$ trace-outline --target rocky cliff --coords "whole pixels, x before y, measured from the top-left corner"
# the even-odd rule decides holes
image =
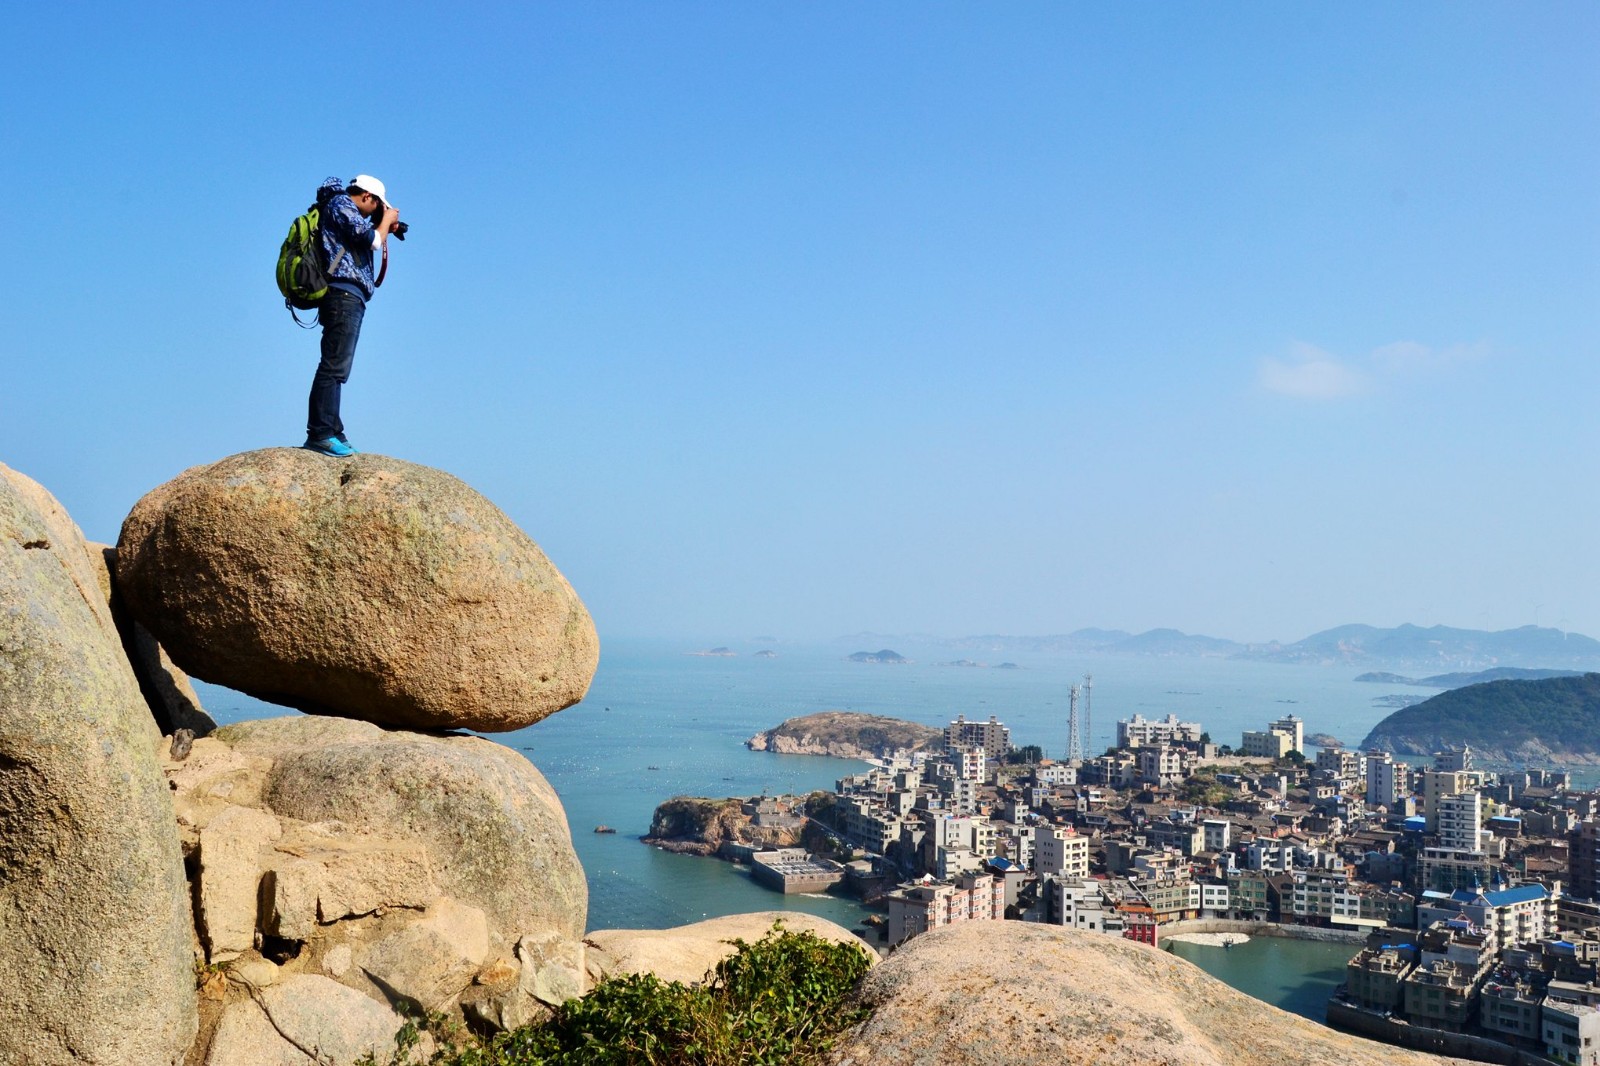
[[[653,815],[650,829],[643,841],[670,851],[705,856],[714,854],[727,842],[763,847],[789,847],[798,845],[803,837],[800,829],[755,825],[751,817],[742,812],[743,801],[737,798],[717,799],[678,797],[659,804]]]
[[[843,711],[827,711],[789,719],[778,726],[749,738],[745,745],[752,750],[789,754],[823,755],[851,759],[881,759],[900,751],[931,751],[940,748],[944,733],[939,729],[893,718]]]

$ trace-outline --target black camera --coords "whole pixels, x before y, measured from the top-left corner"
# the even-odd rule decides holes
[[[409,228],[408,224],[403,221],[396,220],[391,228],[390,233],[397,239],[402,241],[406,239],[406,234]]]

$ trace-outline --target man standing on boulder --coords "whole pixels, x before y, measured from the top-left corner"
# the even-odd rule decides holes
[[[310,389],[306,448],[339,458],[356,454],[345,435],[340,413],[341,387],[348,380],[366,304],[375,290],[373,267],[374,253],[383,251],[398,220],[398,212],[387,202],[385,185],[370,175],[358,175],[321,208],[318,230],[329,289],[318,306],[322,332],[320,361]]]

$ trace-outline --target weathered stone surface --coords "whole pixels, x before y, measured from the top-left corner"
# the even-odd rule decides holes
[[[689,984],[702,983],[718,963],[737,949],[729,942],[738,939],[752,943],[761,939],[779,922],[787,932],[809,932],[826,939],[856,945],[876,958],[857,936],[838,924],[802,911],[764,911],[716,918],[685,926],[659,930],[599,930],[587,934],[585,960],[591,986],[609,977],[650,972],[664,980],[674,980]]]
[[[155,761],[158,734],[123,653],[86,544],[59,504],[34,482],[0,464],[0,1061],[33,1064],[165,1064],[180,1060],[196,1029],[191,918],[172,806]]]
[[[282,825],[274,815],[250,808],[231,807],[219,813],[199,834],[199,931],[211,963],[229,962],[255,946],[261,878],[261,854],[265,846],[282,835]]]
[[[88,545],[101,591],[108,604],[125,653],[159,730],[164,735],[172,735],[177,729],[188,729],[197,736],[205,736],[215,728],[215,723],[203,709],[188,677],[174,665],[152,635],[128,614],[114,588],[115,547],[90,542]]]
[[[424,846],[417,841],[352,829],[340,823],[320,823],[312,825],[294,824],[261,860],[265,869],[263,931],[271,935],[296,940],[307,940],[316,925],[369,914],[388,908],[426,908],[438,895]]]
[[[359,963],[364,972],[396,1002],[404,1002],[427,1011],[437,1011],[469,985],[489,954],[488,924],[482,911],[441,896],[423,915],[375,943],[362,953]]]
[[[897,1066],[1006,1066],[1020,1061],[1074,1066],[1133,1063],[1167,1066],[1436,1066],[1461,1061],[1411,1052],[1337,1032],[1259,1002],[1167,953],[1102,934],[1016,922],[973,922],[949,926],[914,938],[866,976],[862,994],[875,1013],[836,1048],[829,1062]]]
[[[226,1006],[205,1056],[205,1066],[350,1066],[368,1053],[381,1062],[394,1051],[394,1037],[404,1020],[384,1005],[324,977],[303,974],[288,977]]]
[[[230,725],[213,735],[242,755],[273,760],[261,790],[263,805],[279,815],[310,823],[339,822],[346,827],[419,842],[426,850],[439,892],[484,910],[493,929],[512,936],[552,931],[580,942],[587,909],[587,884],[575,854],[560,799],[534,766],[521,754],[482,738],[463,736],[424,736],[345,719],[285,717]]]
[[[582,699],[598,662],[598,641],[591,619],[569,584],[530,539],[493,505],[457,479],[436,470],[369,453],[338,461],[298,448],[248,452],[188,471],[140,499],[124,524],[117,551],[117,585],[131,612],[191,675],[308,712],[342,715],[411,728],[517,729]]]
[[[196,840],[201,856],[247,823],[257,830],[239,849],[253,864],[260,887],[253,931],[304,943],[297,965],[379,1000],[408,1000],[431,1009],[458,1002],[475,1022],[524,1024],[582,990],[586,887],[558,797],[522,754],[477,737],[420,735],[344,718],[291,716],[227,726],[195,742],[188,760],[164,762],[183,829]],[[243,950],[242,931],[227,943],[231,951]]]

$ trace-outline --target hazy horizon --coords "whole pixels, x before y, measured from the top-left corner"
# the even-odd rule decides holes
[[[0,161],[13,253],[0,261],[9,314],[0,459],[52,490],[92,539],[110,542],[138,497],[188,467],[250,449],[300,443],[318,333],[295,330],[269,276],[280,240],[324,176],[378,175],[412,228],[367,316],[343,412],[356,447],[451,471],[499,505],[545,549],[592,610],[602,635],[719,640],[714,634],[1065,633],[1088,627],[1290,642],[1347,622],[1505,630],[1529,624],[1600,636],[1600,143],[1600,7],[1581,3],[1156,6],[692,3],[387,9],[369,57],[330,60],[351,85],[285,74],[285,54],[320,57],[325,6],[209,7],[162,20],[133,5],[17,7],[0,48],[6,150]]]

